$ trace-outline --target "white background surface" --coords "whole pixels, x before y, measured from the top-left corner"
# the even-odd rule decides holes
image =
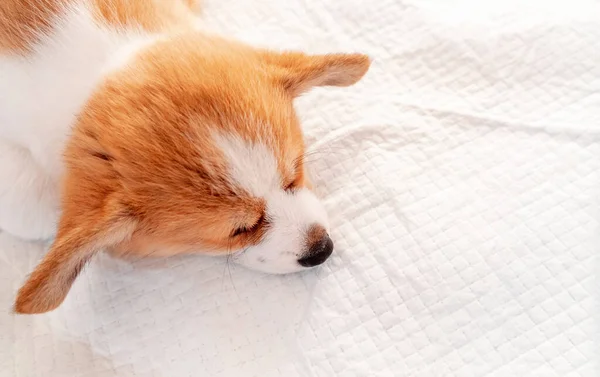
[[[331,216],[336,253],[322,269],[284,277],[260,275],[212,258],[194,257],[127,263],[101,255],[87,268],[60,309],[43,316],[18,317],[9,313],[15,291],[43,253],[43,246],[23,243],[0,233],[0,376],[507,376],[596,376],[598,309],[598,285],[595,255],[598,251],[598,191],[600,160],[600,8],[595,1],[294,0],[205,0],[203,20],[212,29],[259,45],[316,52],[355,51],[370,53],[375,63],[362,83],[350,89],[319,89],[297,101],[313,154],[310,169]]]

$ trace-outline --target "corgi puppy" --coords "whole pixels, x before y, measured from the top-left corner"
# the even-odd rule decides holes
[[[369,69],[369,57],[359,54],[308,55],[298,52],[277,52],[253,47],[199,31],[193,0],[1,0],[0,5],[0,229],[26,239],[54,239],[51,248],[16,295],[16,313],[41,313],[55,309],[64,299],[81,269],[94,254],[104,249],[120,257],[168,256],[197,252],[229,255],[243,266],[270,273],[289,273],[322,264],[333,251],[326,212],[312,190],[305,171],[303,134],[292,104],[295,97],[315,86],[348,86],[357,82]]]

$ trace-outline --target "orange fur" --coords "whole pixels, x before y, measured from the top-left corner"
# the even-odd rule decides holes
[[[141,27],[149,31],[158,31],[189,27],[197,1],[193,0],[91,0],[99,23],[112,25]],[[67,6],[74,4],[78,0],[1,0],[0,5],[0,51],[27,52],[37,40],[37,36],[50,32],[52,28],[53,19],[60,15]]]
[[[205,249],[223,253],[259,242],[267,226],[257,222],[264,212],[265,202],[230,183],[222,151],[210,140],[215,133],[240,135],[246,141],[266,141],[275,153],[283,188],[304,187],[309,184],[304,175],[303,159],[304,147],[301,129],[293,108],[293,98],[313,86],[324,85],[346,86],[357,82],[369,68],[369,58],[359,54],[310,56],[299,53],[278,53],[255,49],[235,42],[190,31],[174,34],[145,51],[128,67],[109,76],[84,107],[65,151],[66,172],[63,185],[62,214],[56,239],[50,251],[19,292],[14,309],[21,313],[38,313],[54,309],[62,302],[79,270],[97,251],[107,248],[119,255],[168,255]],[[154,8],[142,7],[140,1],[95,0],[105,23],[126,25],[139,22],[148,29],[185,27],[186,17],[183,2],[139,0],[145,5],[152,3]],[[232,237],[232,230],[240,227],[251,227],[253,231]],[[311,234],[313,239],[323,232]]]
[[[189,27],[193,17],[192,8],[195,2],[194,0],[98,0],[94,0],[94,5],[96,9],[99,21],[111,25],[125,26],[134,25],[152,32],[177,29]]]
[[[37,33],[42,33],[49,32],[51,28],[51,21],[54,16],[60,12],[62,8],[74,0],[48,0],[36,1],[14,0],[2,0],[0,3],[0,52],[9,51],[21,52],[30,48],[31,44],[35,42]]]

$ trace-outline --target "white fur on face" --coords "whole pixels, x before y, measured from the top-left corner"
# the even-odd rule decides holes
[[[237,255],[235,260],[239,263],[253,269],[271,273],[287,273],[306,269],[297,263],[298,259],[302,258],[307,251],[307,233],[311,225],[318,224],[328,228],[326,213],[322,205],[312,192],[305,188],[290,194],[281,189],[274,190],[265,197],[267,204],[267,217],[270,222],[270,227],[259,244],[249,247]]]
[[[269,227],[260,243],[239,252],[233,259],[238,263],[252,269],[270,273],[287,273],[301,270],[306,268],[298,264],[298,259],[302,258],[307,250],[307,233],[310,227],[315,224],[328,228],[328,222],[326,213],[321,203],[312,192],[305,188],[291,192],[286,192],[282,187],[282,179],[277,169],[277,162],[273,151],[263,143],[249,143],[236,136],[219,134],[215,139],[229,165],[230,178],[232,183],[242,188],[256,197],[263,198],[266,202],[266,217],[269,222]]]

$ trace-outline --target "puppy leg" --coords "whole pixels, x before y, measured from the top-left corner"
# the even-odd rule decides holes
[[[37,166],[28,150],[0,139],[0,229],[19,237],[30,240],[50,238],[54,235],[59,212],[59,200],[58,185],[52,180]]]

